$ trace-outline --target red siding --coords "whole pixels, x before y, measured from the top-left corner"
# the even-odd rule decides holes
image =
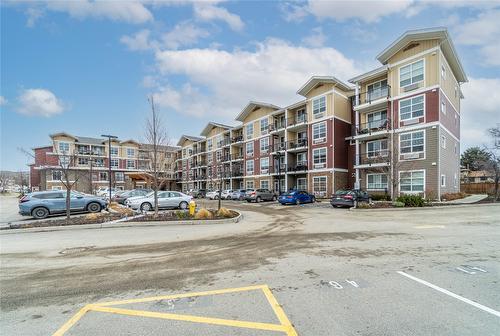
[[[439,117],[439,97],[437,88],[432,90],[421,93],[416,94],[403,98],[405,99],[424,94],[425,96],[424,101],[425,99],[425,109],[424,114],[425,118],[419,118],[419,123],[427,123],[435,121],[438,121]],[[394,101],[394,114],[393,118],[394,120],[394,124],[396,128],[405,126],[399,122],[399,101],[402,99]]]
[[[335,168],[339,168],[348,169],[348,140],[344,140],[351,135],[351,125],[348,123],[338,119],[334,119],[334,145],[333,149],[334,159]]]
[[[446,129],[450,131],[455,137],[460,138],[460,116],[457,112],[453,106],[448,100],[445,95],[441,91],[440,96],[441,101],[445,102],[446,106],[446,114],[439,112],[439,117],[440,121]],[[441,106],[439,104],[439,111]]]

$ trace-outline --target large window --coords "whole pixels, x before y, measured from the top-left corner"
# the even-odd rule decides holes
[[[134,169],[135,167],[135,161],[133,160],[127,160],[127,165],[126,165],[128,169]]]
[[[254,162],[253,160],[249,160],[247,161],[246,162],[246,175],[253,175],[254,171]]]
[[[246,155],[249,156],[253,156],[254,150],[254,145],[253,141],[251,141],[246,143]]]
[[[62,179],[62,172],[60,171],[53,171],[52,174],[52,180],[54,181],[58,181]]]
[[[207,142],[207,151],[211,151],[213,147],[213,141],[212,139],[208,139]]]
[[[371,84],[367,86],[367,100],[369,101],[377,99],[383,97],[387,97],[388,93],[387,80],[384,80]]]
[[[371,141],[366,143],[367,157],[383,156],[387,156],[387,144],[388,144],[387,140],[377,140],[375,141]]]
[[[387,175],[383,174],[367,174],[367,189],[370,190],[383,190],[387,189],[388,183]]]
[[[265,118],[260,120],[260,130],[262,135],[264,135],[268,133],[269,125],[269,121],[267,117]]]
[[[327,133],[326,126],[326,122],[323,122],[319,123],[313,124],[312,129],[313,127],[313,140],[322,140],[320,139],[326,140],[326,131]]]
[[[315,149],[313,151],[313,160],[314,168],[317,168],[326,167],[327,156],[326,149],[325,147],[321,148]]]
[[[126,153],[127,151],[127,157],[134,157],[135,155],[135,149],[133,148],[127,148]]]
[[[253,123],[251,123],[246,125],[246,139],[252,139],[253,137],[254,128],[253,127]]]
[[[265,189],[269,190],[269,180],[261,180],[260,183],[260,187],[261,189]]]
[[[254,189],[254,181],[246,181],[246,189]]]
[[[370,129],[377,129],[382,127],[386,127],[388,122],[387,117],[387,112],[385,109],[384,111],[380,111],[367,114],[367,128]]]
[[[108,179],[108,173],[106,172],[99,172],[99,180],[102,181],[107,181]]]
[[[399,172],[400,182],[400,191],[409,193],[413,193],[424,192],[425,176],[425,171],[419,170],[420,171]]]
[[[116,168],[120,167],[119,166],[119,160],[117,159],[113,159],[112,157],[111,162],[111,167]]]
[[[298,178],[297,181],[297,189],[300,190],[306,191],[307,189],[307,178]]]
[[[111,156],[118,156],[119,148],[115,146],[112,146],[111,149],[110,154],[111,152]]]
[[[125,181],[124,180],[124,173],[122,172],[115,172],[115,180],[119,182]]]
[[[260,150],[261,154],[264,153],[268,152],[269,148],[269,137],[265,137],[260,139]]]
[[[418,118],[424,116],[424,95],[419,96],[406,99],[399,101],[399,110],[400,120],[405,120]]]
[[[67,142],[59,142],[58,144],[59,152],[63,153],[67,153],[69,152],[70,144]]]
[[[418,83],[424,80],[424,62],[425,61],[421,60],[405,66],[400,68],[400,87],[403,87]]]
[[[265,157],[266,158],[261,158],[260,163],[260,167],[261,173],[267,173],[269,168],[269,158]]]
[[[325,195],[327,191],[327,177],[325,176],[321,176],[317,177],[313,177],[313,192],[314,194]]]
[[[323,117],[325,115],[326,107],[326,96],[322,96],[313,100],[312,104],[313,106],[313,118],[315,119]]]
[[[424,130],[409,133],[405,133],[400,135],[400,151],[402,154],[411,153],[418,153],[424,151]]]
[[[88,165],[89,161],[89,159],[87,158],[79,157],[78,160],[78,165]]]

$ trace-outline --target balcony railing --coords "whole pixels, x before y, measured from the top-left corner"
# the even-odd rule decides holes
[[[273,122],[275,123],[268,126],[268,129],[270,133],[276,131],[283,129],[286,127],[286,121],[285,120],[281,121]]]
[[[273,144],[272,148],[272,152],[276,152],[285,151],[287,147],[287,143],[285,142],[281,142]]]
[[[287,170],[287,168],[285,164],[280,164],[280,165],[279,169],[278,166],[270,166],[268,170],[268,173],[271,174],[285,174]]]
[[[288,127],[299,125],[307,124],[307,115],[306,114],[296,117],[289,118],[287,121]]]
[[[244,141],[243,140],[243,135],[238,135],[234,137],[231,140],[232,143],[236,143]]]
[[[299,148],[306,147],[308,146],[308,142],[307,138],[300,138],[300,139],[289,141],[287,144],[287,149],[290,150]]]
[[[288,172],[292,172],[307,171],[308,169],[307,161],[303,161],[301,162],[297,162],[297,164],[292,166],[289,166],[287,170]]]
[[[244,158],[244,154],[242,153],[233,153],[232,156],[232,160],[242,160]]]
[[[360,92],[358,95],[359,101],[359,105],[367,103],[370,104],[373,102],[382,98],[390,98],[390,94],[391,88],[388,84],[387,86],[383,86],[374,90],[364,91],[366,92]],[[355,100],[353,100],[353,104],[355,107]]]
[[[391,160],[391,155],[389,150],[377,150],[379,151],[375,151],[363,153],[359,154],[359,165],[363,165],[384,164],[389,164]]]
[[[391,129],[391,123],[390,119],[386,118],[385,119],[377,120],[359,124],[359,126],[355,127],[354,126],[355,134],[358,135],[371,134],[371,133],[380,131],[389,130]]]

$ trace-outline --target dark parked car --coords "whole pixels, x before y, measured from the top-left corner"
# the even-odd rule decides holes
[[[338,190],[332,197],[330,202],[333,207],[352,207],[355,205],[355,201],[360,202],[366,202],[371,203],[371,198],[369,194],[365,191],[361,190]]]
[[[201,190],[193,190],[188,193],[188,194],[194,198],[205,198],[206,196],[206,192],[208,192],[204,189],[199,189]]]
[[[19,213],[24,216],[32,216],[38,219],[45,218],[51,214],[62,213],[66,212],[66,191],[43,191],[41,192],[33,192],[22,197],[19,201]],[[99,212],[107,207],[107,201],[97,196],[89,195],[71,191],[70,206],[71,211],[78,211]]]
[[[267,189],[258,189],[254,190],[252,189],[247,191],[245,199],[249,202],[274,201],[278,198],[277,197],[275,193]]]
[[[290,191],[292,192],[281,194],[278,200],[282,205],[290,204],[294,204],[296,205],[304,203],[314,203],[315,201],[315,196],[305,191]]]
[[[125,202],[129,197],[140,196],[144,196],[151,192],[153,190],[149,189],[135,189],[133,190],[129,190],[121,192],[116,193],[112,198],[112,201],[116,202],[120,204],[125,204]]]

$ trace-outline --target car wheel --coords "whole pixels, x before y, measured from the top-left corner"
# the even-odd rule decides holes
[[[241,195],[239,198],[240,201],[243,201],[244,199],[243,195],[242,197]]]
[[[334,208],[337,208],[338,206],[334,204],[332,204],[333,209]]]
[[[256,202],[259,203],[261,202],[261,197],[259,196],[256,198]]]
[[[100,204],[96,202],[92,202],[87,205],[87,210],[92,213],[96,213],[101,211],[102,208]]]
[[[140,210],[143,211],[150,211],[152,210],[152,206],[151,204],[146,202],[147,203],[142,203],[140,207]]]
[[[182,201],[181,203],[180,201],[179,207],[181,210],[185,210],[188,206],[188,203],[184,201]]]
[[[219,198],[219,196],[215,196],[214,199],[214,200],[218,200]]]
[[[37,219],[41,219],[46,218],[49,214],[49,212],[47,208],[42,207],[38,207],[32,210],[32,216]]]
[[[315,203],[316,201],[315,197],[313,196],[311,199],[311,203]]]
[[[276,201],[277,200],[276,196],[273,196],[272,199],[272,201]]]
[[[247,200],[248,203],[251,203],[251,200]]]

